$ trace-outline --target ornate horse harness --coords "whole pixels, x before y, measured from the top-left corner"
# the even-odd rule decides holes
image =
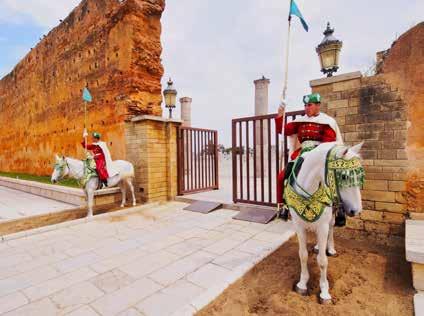
[[[347,148],[344,146],[336,145],[328,151],[326,156],[325,171],[325,184],[320,183],[319,188],[312,194],[303,189],[297,182],[296,176],[293,171],[297,169],[296,167],[293,168],[285,187],[284,194],[284,198],[286,202],[286,206],[292,209],[304,220],[311,223],[316,221],[320,218],[324,211],[325,207],[331,206],[335,203],[341,206],[342,202],[339,190],[342,188],[363,186],[365,172],[358,157],[347,160],[335,157],[338,151]],[[291,183],[293,183],[302,190],[304,195],[297,193],[294,189]],[[301,155],[295,160],[295,166],[299,163]],[[306,148],[302,153],[312,150],[314,148]]]

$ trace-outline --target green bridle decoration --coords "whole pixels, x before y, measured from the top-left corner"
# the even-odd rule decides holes
[[[78,179],[78,183],[80,187],[85,187],[85,186],[89,180],[93,177],[97,177],[98,175],[96,169],[96,165],[93,157],[87,154],[87,158],[83,161],[84,167],[84,171],[82,179]],[[60,172],[59,174],[59,178],[63,178],[63,173],[66,166],[67,166],[69,170],[69,166],[65,158],[63,161],[54,164],[54,169]]]
[[[62,178],[63,176],[64,169],[67,164],[65,159],[63,159],[63,162],[59,163],[55,163],[54,166],[54,170],[59,171],[59,177]]]
[[[357,187],[363,185],[365,173],[358,156],[348,160],[335,157],[340,150],[347,148],[343,146],[335,146],[327,152],[325,168],[325,184],[320,184],[318,189],[312,194],[309,193],[300,186],[293,175],[296,184],[307,196],[307,198],[297,193],[288,181],[284,190],[284,198],[288,207],[292,209],[305,221],[312,223],[318,220],[324,212],[325,207],[332,206],[334,202],[341,202],[339,188]]]

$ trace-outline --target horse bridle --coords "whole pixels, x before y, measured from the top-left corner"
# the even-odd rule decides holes
[[[340,192],[340,186],[345,187],[362,186],[363,184],[365,173],[358,157],[355,157],[348,160],[335,157],[337,151],[336,147],[345,148],[345,146],[335,145],[328,152],[326,157],[325,174],[325,180],[326,184],[331,190],[331,192],[333,203],[338,209],[344,211],[344,209],[339,207],[344,205]],[[333,183],[327,183],[329,182],[335,182]]]
[[[60,173],[60,177],[64,176],[63,175],[64,168],[67,167],[70,171],[70,169],[67,159],[66,161],[66,157],[63,158],[64,163],[55,163],[54,167],[55,169],[59,169]]]

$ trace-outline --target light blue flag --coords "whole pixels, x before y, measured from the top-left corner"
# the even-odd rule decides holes
[[[303,27],[307,33],[309,28],[303,17],[299,9],[294,0],[291,0],[290,11],[289,16],[294,15],[300,18]]]
[[[90,92],[86,86],[83,91],[83,100],[87,102],[92,102],[92,97],[90,93]]]

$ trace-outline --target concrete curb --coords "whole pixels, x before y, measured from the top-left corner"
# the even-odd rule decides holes
[[[0,176],[0,185],[8,188],[17,190],[51,199],[78,206],[83,206],[86,204],[84,191],[80,188],[74,188],[57,185],[42,183],[34,181],[24,180],[5,177]],[[116,188],[109,188],[96,191],[94,195],[97,197],[108,195],[114,195],[121,192],[117,186]]]
[[[207,305],[214,300],[229,286],[234,283],[243,276],[247,273],[255,266],[264,259],[280,247],[292,237],[295,235],[295,232],[290,230],[283,234],[283,241],[277,242],[279,243],[271,244],[269,249],[268,249],[262,254],[258,256],[252,261],[247,262],[239,267],[221,284],[209,288],[206,292],[195,298],[189,303],[185,305],[172,314],[172,316],[186,316],[195,314]]]
[[[133,207],[118,211],[112,212],[96,215],[90,218],[87,217],[51,225],[28,230],[10,234],[0,236],[0,242],[10,241],[35,235],[55,230],[62,228],[74,226],[85,223],[102,219],[114,216],[119,216],[126,215],[147,209],[148,208],[158,206],[160,202],[155,202]]]

